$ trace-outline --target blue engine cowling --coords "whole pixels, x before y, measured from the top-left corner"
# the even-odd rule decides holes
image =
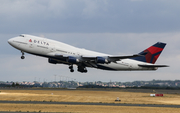
[[[58,61],[50,58],[48,60],[49,63],[56,64],[58,63]]]
[[[96,57],[96,63],[103,63],[101,64],[107,63],[111,63],[108,61],[109,60],[103,57]]]
[[[70,56],[67,58],[67,62],[70,63],[74,64],[79,63],[79,59],[78,59],[75,57]]]

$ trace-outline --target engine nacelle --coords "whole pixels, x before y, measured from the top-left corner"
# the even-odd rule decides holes
[[[110,61],[107,61],[109,60],[103,57],[96,57],[96,63],[102,63],[102,64],[106,63],[110,63]]]
[[[80,62],[78,58],[70,56],[67,58],[67,62],[70,63],[75,64]]]
[[[48,60],[49,63],[56,64],[58,63],[58,61],[50,58]]]

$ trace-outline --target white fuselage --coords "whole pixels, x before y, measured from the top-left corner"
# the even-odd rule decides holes
[[[13,38],[9,39],[8,41],[10,45],[21,51],[36,55],[45,57],[50,58],[56,58],[55,56],[57,55],[72,56],[94,56],[94,57],[99,56],[110,56],[107,54],[105,54],[88,50],[75,47],[67,44],[49,39],[39,37],[30,35],[20,35],[20,36]],[[91,66],[86,65],[88,66],[86,67],[92,67],[107,70],[155,70],[158,68],[153,68],[141,67],[137,65],[139,64],[148,65],[149,63],[142,62],[130,59],[122,59],[122,60],[105,64],[91,64]],[[65,64],[65,61],[61,61],[64,62]]]

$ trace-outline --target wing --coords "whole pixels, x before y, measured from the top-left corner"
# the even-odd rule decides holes
[[[71,58],[73,58],[80,62],[90,62],[103,63],[107,63],[114,62],[118,61],[122,59],[133,58],[134,57],[141,56],[143,56],[138,54],[126,56],[112,56],[114,55],[106,56],[77,56],[73,55],[69,56],[64,54],[55,54],[55,57],[60,58],[68,58],[66,59]]]
[[[57,54],[53,55],[57,58],[64,59],[66,59],[66,61],[71,61],[67,63],[76,63],[74,64],[81,63],[88,63],[86,62],[93,63],[98,63],[105,64],[103,63],[109,64],[107,63],[119,61],[123,59],[131,58],[139,56],[143,56],[138,54],[133,55],[123,56],[115,56],[111,55],[107,56],[84,56],[70,55],[70,56],[66,54]]]

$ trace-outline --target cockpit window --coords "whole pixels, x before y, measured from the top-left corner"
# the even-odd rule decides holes
[[[24,37],[24,35],[19,35],[20,37]]]

